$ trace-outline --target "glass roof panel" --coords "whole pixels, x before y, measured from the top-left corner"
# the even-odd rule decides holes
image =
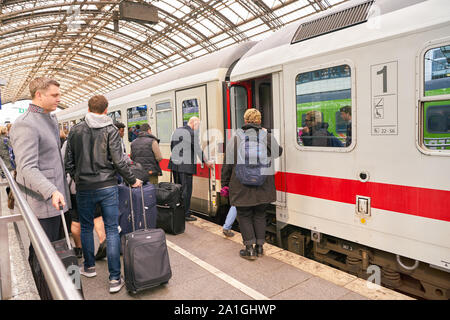
[[[317,5],[318,0],[261,0],[257,1],[237,0],[212,1],[208,0],[103,0],[74,1],[70,0],[13,0],[0,2],[0,20],[2,24],[0,31],[0,77],[8,82],[1,89],[2,104],[29,98],[28,85],[30,78],[46,74],[54,77],[61,83],[63,108],[79,103],[80,97],[86,97],[95,92],[105,92],[185,62],[238,42],[248,40],[261,40],[285,25],[322,9]],[[114,12],[118,11],[120,1],[150,3],[159,9],[159,21],[156,25],[119,20],[119,32],[114,31]],[[321,7],[325,9],[349,0],[320,0]]]

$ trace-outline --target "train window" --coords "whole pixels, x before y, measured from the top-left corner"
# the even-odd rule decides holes
[[[231,116],[232,122],[231,124],[232,128],[241,128],[244,124],[243,116],[248,107],[248,102],[247,91],[245,87],[241,86],[232,86],[230,92],[230,100]]]
[[[160,140],[160,143],[170,143],[170,140],[173,126],[172,121],[172,111],[170,102],[165,102],[161,103],[156,103],[156,123],[157,135]]]
[[[198,101],[195,97],[194,99],[184,100],[182,104],[183,126],[186,126],[190,118],[195,116],[199,118],[199,106]]]
[[[450,44],[449,46],[445,46],[428,50],[425,55],[425,96],[430,96],[443,95],[450,94]]]
[[[129,142],[131,142],[136,138],[138,133],[139,133],[140,127],[141,124],[148,123],[147,114],[147,107],[146,105],[142,105],[140,106],[134,107],[127,109],[127,123]]]
[[[431,150],[450,150],[450,100],[439,102],[428,102],[424,104],[424,117],[425,121],[424,126],[424,146]]]
[[[347,65],[342,65],[299,74],[296,78],[296,95],[297,133],[297,141],[300,146],[317,147],[345,147],[347,142],[347,147],[351,142],[351,130],[346,129],[351,126],[351,115],[343,116],[339,110],[343,107],[348,106],[351,114],[351,68]],[[349,139],[345,136],[349,132]]]
[[[121,113],[121,111],[119,110],[111,112],[110,112],[107,114],[112,120],[114,124],[118,122],[122,122]]]
[[[422,99],[427,100],[422,103],[422,128],[423,146],[430,150],[445,150],[446,153],[450,148],[450,101],[448,98],[450,94],[450,45],[445,45],[426,51],[424,58],[424,90]]]

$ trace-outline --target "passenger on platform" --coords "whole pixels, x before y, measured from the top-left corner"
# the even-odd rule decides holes
[[[101,206],[106,233],[108,267],[109,271],[109,292],[114,293],[120,291],[124,284],[124,280],[121,274],[120,251],[120,240],[118,228],[118,218],[119,212],[118,191],[116,174],[117,170],[132,187],[138,187],[142,185],[142,181],[136,179],[122,156],[121,141],[118,131],[107,114],[108,101],[104,96],[98,95],[91,98],[88,102],[88,112],[85,116],[85,120],[75,125],[70,132],[65,158],[65,164],[66,170],[75,181],[77,190],[77,206],[81,227],[81,239],[84,258],[84,267],[80,267],[80,273],[87,277],[96,276],[94,250],[93,224],[95,210],[97,203]]]
[[[60,138],[60,142],[61,146],[63,146],[67,138],[67,136],[64,130],[62,129],[60,129],[59,132]]]
[[[10,136],[10,132],[12,125],[13,124],[9,123],[6,125],[7,131],[7,135],[9,139]]]
[[[209,162],[205,156],[200,146],[198,132],[200,125],[200,119],[196,117],[191,117],[189,120],[187,125],[176,129],[173,134],[171,140],[171,157],[169,163],[168,168],[173,171],[174,178],[174,182],[182,185],[182,195],[186,221],[193,221],[197,220],[196,218],[191,216],[190,205],[193,187],[193,177],[197,172],[197,156],[209,169],[213,168],[213,162]]]
[[[226,217],[225,224],[224,222],[223,229],[223,234],[228,237],[232,237],[235,235],[234,234],[231,230],[233,224],[236,218],[237,214],[237,210],[235,206],[231,206]]]
[[[226,150],[226,162],[223,166],[222,173],[222,188],[229,187],[229,191],[230,205],[237,207],[237,217],[242,236],[245,249],[240,251],[240,256],[245,259],[254,260],[259,256],[263,256],[263,244],[265,243],[266,223],[266,210],[269,204],[276,201],[276,192],[273,165],[274,159],[279,157],[282,153],[282,149],[270,132],[261,127],[261,113],[255,109],[248,109],[244,115],[244,126],[229,141]],[[251,149],[257,149],[257,158],[256,164],[260,163],[261,167],[259,171],[254,171],[254,166],[249,166],[250,153]],[[259,183],[251,184],[253,179],[246,180],[241,170],[252,173],[252,178]],[[258,148],[251,148],[250,143],[251,140],[258,143]],[[242,155],[246,159],[242,162]],[[242,147],[243,153],[239,153]],[[238,158],[241,159],[238,163]],[[264,157],[265,161],[261,160]]]
[[[137,137],[135,133],[134,132],[133,127],[129,127],[128,130],[128,139],[130,143]]]
[[[162,171],[160,167],[159,163],[163,158],[160,150],[159,145],[160,140],[152,134],[151,128],[147,123],[141,125],[141,130],[138,136],[131,144],[131,159],[135,162],[140,163],[142,166],[148,173],[150,177],[149,182],[153,184],[158,184],[158,176],[162,176]]]
[[[344,146],[342,142],[331,133],[328,130],[329,124],[322,121],[322,112],[315,110],[307,112],[305,119],[305,125],[302,132],[301,136],[304,146],[340,147]]]
[[[348,106],[348,105],[341,108],[340,109],[340,114],[343,120],[346,121],[346,136],[345,147],[347,147],[351,145],[352,139],[352,123],[351,106]]]
[[[74,251],[77,257],[77,258],[81,259],[83,255],[82,256],[81,233],[81,229],[77,207],[76,198],[76,187],[75,183],[68,173],[67,176],[67,180],[69,187],[72,207],[69,211],[71,216],[71,223],[70,228],[75,245],[74,247]],[[100,243],[95,259],[100,260],[106,257],[106,236],[104,224],[103,220],[102,215],[101,207],[97,204],[95,211],[94,218],[94,228],[97,234]],[[61,153],[63,157],[65,156],[67,144],[67,139],[63,145],[61,149]]]
[[[10,159],[9,146],[10,144],[9,139],[7,135],[7,128],[5,127],[0,127],[0,135],[1,133],[0,140],[0,156],[4,162],[9,171],[13,170],[14,169],[12,166]],[[5,178],[3,172],[2,173],[2,177]]]
[[[125,127],[124,123],[118,122],[114,124],[117,127],[119,134],[121,138],[121,144],[123,156],[128,165],[132,163],[132,161],[126,152],[126,147],[123,140]]]
[[[70,196],[67,182],[65,176],[62,158],[60,152],[61,147],[57,120],[55,115],[50,112],[55,111],[60,101],[60,86],[58,82],[52,79],[42,77],[31,80],[29,87],[32,101],[27,111],[14,122],[10,133],[11,141],[15,156],[17,175],[16,180],[32,211],[36,215],[50,242],[59,240],[61,223],[60,204],[63,208],[66,212],[70,206]],[[32,245],[30,245],[29,260],[35,281],[40,284],[37,288],[42,299],[53,299],[47,285]]]
[[[231,206],[227,214],[224,225],[223,226],[223,234],[228,237],[230,237],[234,236],[234,234],[231,230],[233,224],[236,218],[237,212],[236,208],[235,206]],[[220,195],[227,198],[229,197],[229,188],[228,186],[221,188]],[[222,168],[222,173],[223,171],[223,166]]]

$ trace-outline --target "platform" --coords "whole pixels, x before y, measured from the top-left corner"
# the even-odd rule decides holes
[[[239,255],[239,250],[243,248],[241,235],[236,232],[234,237],[226,238],[222,233],[222,227],[200,218],[194,222],[186,223],[186,232],[176,236],[167,234],[167,241],[173,276],[167,285],[154,288],[131,296],[124,288],[118,294],[109,294],[108,289],[107,260],[97,262],[97,276],[93,278],[82,278],[85,298],[89,300],[103,299],[180,300],[264,300],[268,299],[283,300],[377,300],[392,299],[407,300],[412,298],[379,286],[370,289],[364,280],[268,244],[264,245],[265,255],[254,261],[243,260]]]
[[[238,253],[243,247],[241,233],[234,231],[235,235],[229,239],[222,234],[222,227],[199,217],[197,221],[187,222],[185,233],[177,235],[166,234],[170,261],[173,275],[168,284],[144,291],[133,295],[128,293],[125,287],[117,294],[109,294],[107,259],[96,262],[97,277],[91,278],[81,277],[85,300],[410,300],[410,297],[377,285],[269,244],[264,245],[264,256],[252,262],[241,258]],[[11,257],[14,299],[38,299],[27,260],[29,241],[27,231],[22,221],[10,226]],[[6,198],[2,197],[3,212],[7,215]],[[98,240],[94,232],[96,251],[98,246]]]

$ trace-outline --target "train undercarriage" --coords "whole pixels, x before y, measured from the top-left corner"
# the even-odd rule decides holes
[[[386,287],[419,299],[440,300],[450,300],[450,273],[432,267],[428,264],[397,256],[394,254],[328,235],[286,224],[276,222],[275,215],[269,213],[266,237],[267,242],[278,246],[284,249],[311,259],[372,282],[376,282],[377,272],[379,276],[379,284]]]

